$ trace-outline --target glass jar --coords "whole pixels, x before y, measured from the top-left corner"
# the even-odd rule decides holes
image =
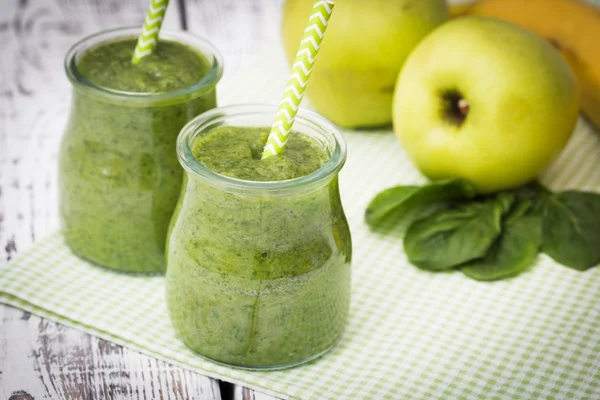
[[[349,312],[351,279],[351,236],[340,198],[337,175],[346,160],[346,144],[340,133],[327,121],[314,113],[301,111],[296,119],[293,130],[315,138],[331,156],[324,166],[308,175],[284,181],[257,182],[226,177],[204,167],[192,154],[191,147],[194,140],[210,133],[214,128],[226,126],[257,127],[269,126],[275,118],[276,107],[257,105],[242,105],[215,109],[196,118],[184,127],[178,138],[177,153],[186,174],[180,198],[172,220],[167,245],[166,289],[168,310],[174,327],[185,344],[201,355],[214,361],[247,369],[280,369],[311,361],[326,352],[341,338]]]
[[[178,162],[175,148],[177,135],[183,126],[195,116],[216,106],[215,87],[222,74],[222,58],[216,49],[206,41],[184,32],[162,30],[160,37],[184,44],[196,51],[208,61],[208,71],[200,81],[189,87],[164,93],[139,93],[120,91],[94,85],[78,70],[78,62],[85,52],[97,45],[119,39],[137,37],[140,28],[121,28],[92,35],[75,44],[66,55],[65,62],[66,73],[73,86],[73,97],[69,120],[61,145],[59,160],[59,183],[61,219],[67,243],[78,256],[103,266],[131,273],[154,273],[164,271],[165,265],[164,249],[168,225],[179,195],[183,172]]]

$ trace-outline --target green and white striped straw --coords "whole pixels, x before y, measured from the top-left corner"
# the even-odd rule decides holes
[[[138,64],[142,58],[153,53],[158,41],[158,34],[162,24],[168,3],[168,0],[151,0],[141,33],[138,39],[137,44],[132,59],[132,64]]]
[[[296,115],[303,97],[306,86],[314,65],[317,54],[334,7],[334,0],[317,0],[314,5],[298,51],[292,67],[292,73],[289,79],[274,122],[262,154],[262,159],[280,154],[284,149]]]

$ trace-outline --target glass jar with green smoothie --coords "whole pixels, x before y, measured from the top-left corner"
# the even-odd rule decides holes
[[[350,304],[351,269],[351,239],[338,188],[338,173],[346,160],[346,146],[343,137],[330,123],[313,113],[300,111],[283,154],[261,160],[262,151],[276,113],[276,106],[242,105],[215,109],[196,118],[183,128],[177,143],[178,157],[186,172],[180,198],[172,220],[167,245],[167,263],[166,284],[168,310],[175,329],[186,345],[204,357],[226,364],[249,369],[280,369],[310,361],[325,353],[341,338],[346,322]]]
[[[195,116],[216,106],[215,87],[222,74],[222,57],[211,44],[188,33],[162,30],[155,52],[133,65],[131,60],[140,28],[121,28],[89,36],[73,46],[65,58],[66,73],[73,86],[72,106],[59,157],[59,182],[61,218],[67,243],[76,254],[96,264],[131,273],[153,273],[165,271],[164,247],[168,225],[179,195],[183,173],[176,156],[176,138],[182,127]]]

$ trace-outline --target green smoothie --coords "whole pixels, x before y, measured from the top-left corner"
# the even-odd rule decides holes
[[[161,39],[153,53],[143,58],[141,62],[135,65],[130,61],[138,39],[132,38],[126,38],[97,46],[85,53],[78,62],[79,72],[94,85],[121,91],[144,93],[164,93],[189,87],[199,82],[206,74],[209,68],[209,62],[195,50],[181,43]]]
[[[301,185],[285,195],[265,192],[230,192],[189,174],[173,219],[167,253],[167,304],[173,324],[184,342],[200,354],[217,361],[246,368],[275,368],[297,364],[322,354],[335,344],[342,334],[349,310],[351,245],[350,234],[339,196],[337,177],[333,176],[316,187],[305,188]],[[322,167],[330,156],[321,143],[303,134],[292,133],[285,150],[280,156],[259,160],[269,128],[220,127],[195,140],[190,148],[200,164],[217,173],[235,178],[256,181],[281,181],[308,175]]]
[[[227,127],[214,129],[206,136],[195,141],[192,150],[194,157],[210,170],[226,176],[245,180],[258,181],[279,181],[291,179],[307,175],[323,166],[328,159],[328,155],[323,148],[314,140],[305,135],[295,133],[291,134],[284,153],[278,157],[271,157],[261,161],[263,149],[270,131],[270,128],[256,128]]]
[[[182,169],[178,162],[175,148],[178,132],[191,118],[216,106],[215,87],[217,78],[205,85],[197,85],[211,69],[209,61],[197,51],[181,43],[165,40],[158,43],[155,53],[146,57],[137,65],[130,63],[136,39],[131,37],[101,43],[87,50],[67,64],[68,74],[74,86],[71,114],[61,147],[59,165],[61,217],[67,242],[76,254],[97,264],[128,272],[146,273],[164,271],[165,263],[164,254],[165,240],[169,221],[176,204],[182,180]],[[175,91],[188,89],[185,94],[178,95]],[[109,91],[136,92],[136,95]]]

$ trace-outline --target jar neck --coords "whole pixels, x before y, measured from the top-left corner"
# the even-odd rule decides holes
[[[75,94],[83,93],[110,102],[131,105],[138,104],[142,106],[149,105],[165,105],[183,102],[214,90],[223,73],[223,59],[218,50],[209,42],[186,32],[166,30],[161,30],[159,38],[181,43],[195,50],[208,61],[209,67],[206,73],[201,80],[190,86],[169,92],[159,93],[127,92],[96,85],[88,80],[78,69],[78,61],[86,52],[100,44],[130,38],[136,38],[139,33],[139,27],[129,27],[103,31],[86,37],[75,44],[70,48],[65,57],[64,64],[66,74],[75,89]]]
[[[292,179],[280,181],[251,181],[234,178],[222,175],[208,169],[195,158],[192,151],[192,143],[199,135],[208,133],[217,127],[228,126],[269,126],[274,120],[278,108],[270,105],[253,105],[239,105],[217,108],[200,115],[191,121],[182,129],[177,141],[177,153],[181,164],[187,173],[189,178],[226,192],[241,194],[247,196],[276,197],[281,196],[285,197],[303,194],[326,186],[335,178],[345,163],[346,157],[346,144],[344,138],[331,123],[314,113],[304,110],[300,110],[295,120],[294,130],[313,137],[324,145],[329,153],[329,157],[323,166],[307,175]]]

